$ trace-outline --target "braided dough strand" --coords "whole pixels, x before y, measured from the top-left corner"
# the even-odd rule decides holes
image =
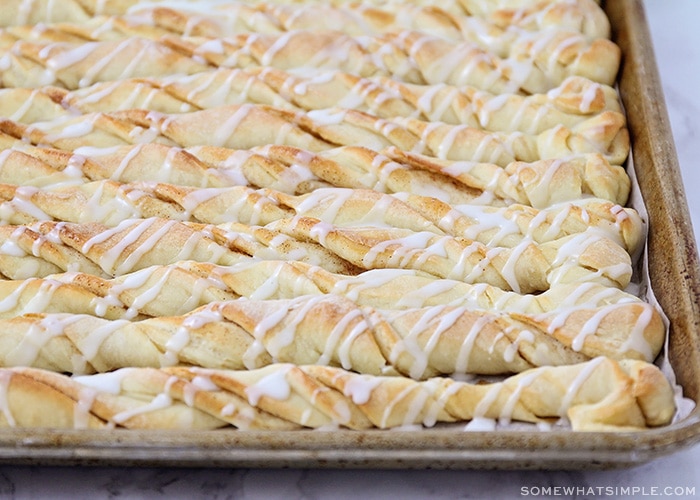
[[[195,30],[220,30],[218,23],[213,24],[201,13],[216,11],[218,21],[226,7],[216,3],[212,5],[200,1],[180,4],[181,12],[167,7],[148,4],[139,7],[137,0],[65,0],[59,7],[52,0],[33,0],[30,5],[26,0],[6,0],[0,16],[0,26],[30,25],[65,22],[80,25],[90,25],[97,16],[121,16],[131,14],[154,17],[167,29],[184,33]],[[456,0],[447,0],[436,3],[432,0],[421,0],[412,4],[426,15],[433,10],[438,10],[441,14],[428,17],[436,22],[444,15],[459,17],[472,16],[505,29],[512,26],[533,31],[555,28],[577,31],[593,38],[608,38],[610,34],[609,20],[595,0],[580,0],[574,3],[546,1],[530,2],[517,5],[500,5],[487,2],[468,2]],[[282,0],[265,1],[255,1],[255,11],[272,11],[275,7],[298,10],[307,8],[307,4]],[[382,2],[370,1],[376,16],[382,19],[387,15],[396,14],[406,9],[404,2]],[[342,0],[335,0],[326,4],[335,8],[347,10],[353,8],[353,3]],[[255,29],[271,28],[269,19],[261,20],[259,15],[256,20]],[[184,28],[182,16],[185,12],[190,24],[189,28]],[[252,7],[243,6],[227,7],[239,10]],[[326,16],[315,15],[316,22]],[[444,28],[444,22],[439,27]],[[204,8],[197,6],[203,4]]]
[[[502,27],[485,18],[452,14],[435,6],[428,7],[404,4],[389,9],[353,4],[342,6],[320,5],[275,5],[260,3],[254,6],[234,2],[198,8],[194,2],[188,8],[163,6],[144,7],[126,15],[114,16],[96,16],[86,22],[42,24],[38,27],[26,24],[4,28],[0,33],[0,46],[9,45],[19,40],[39,42],[75,42],[119,40],[131,37],[154,39],[169,35],[223,38],[236,34],[253,33],[275,35],[293,31],[334,31],[353,36],[374,36],[405,31],[418,31],[457,41],[469,41],[501,57],[508,57],[518,52],[520,45],[533,42],[539,46],[545,45],[556,30],[528,31],[512,26]],[[569,33],[571,37],[589,40],[589,36],[559,26],[556,31]]]
[[[101,319],[93,316],[62,313],[34,313],[0,320],[3,366],[33,366],[62,372],[81,373],[102,372],[129,366],[159,367],[177,364],[186,364],[208,368],[251,369],[277,362],[342,366],[346,369],[374,375],[395,372],[418,380],[441,374],[499,374],[519,372],[535,366],[571,364],[602,355],[618,359],[641,359],[651,362],[661,349],[666,332],[660,315],[649,303],[624,301],[595,308],[576,306],[535,314],[490,311],[444,305],[402,310],[383,310],[361,306],[340,295],[315,295],[275,300],[240,300],[213,302],[181,316],[147,318],[137,322]],[[172,300],[185,300],[172,291]]]
[[[300,114],[283,109],[260,105],[245,104],[221,107],[189,113],[168,115],[144,110],[132,110],[84,115],[25,125],[8,121],[2,127],[16,137],[36,145],[49,145],[58,149],[73,150],[84,146],[103,147],[152,142],[185,147],[206,145],[242,149],[274,143],[319,152],[342,146],[362,145],[378,151],[391,146],[408,151],[448,160],[463,160],[494,163],[503,166],[515,161],[533,161],[593,153],[603,155],[611,164],[622,165],[629,152],[629,138],[624,119],[620,113],[607,111],[576,125],[572,130],[558,125],[539,134],[527,134],[520,132],[489,132],[468,126],[426,122],[409,118],[382,119],[359,111],[344,109],[318,110]]]
[[[266,225],[279,220],[295,217],[317,218],[322,222],[345,227],[366,226],[391,227],[461,237],[495,246],[514,247],[526,239],[541,243],[592,230],[616,241],[631,254],[636,253],[644,239],[644,223],[636,211],[607,201],[590,198],[579,201],[557,204],[541,210],[513,203],[507,207],[468,205],[453,206],[431,197],[405,193],[390,195],[364,189],[320,188],[311,193],[295,196],[271,189],[258,190],[243,186],[220,188],[197,188],[165,184],[130,183],[122,184],[112,181],[96,181],[90,183],[49,188],[35,188],[24,186],[0,185],[0,192],[4,201],[0,206],[0,216],[5,223],[20,224],[35,220],[58,220],[76,223],[99,223],[109,226],[115,226],[130,218],[162,217],[167,214],[171,219],[209,224],[243,223],[253,225]]]
[[[588,40],[575,34],[562,32],[550,37],[541,45],[529,40],[509,58],[501,58],[470,42],[455,42],[417,32],[407,32],[370,37],[355,37],[332,31],[293,31],[278,35],[242,34],[221,38],[163,36],[156,40],[135,37],[126,39],[82,43],[18,41],[0,51],[0,74],[3,87],[34,87],[50,85],[74,89],[100,82],[142,77],[157,77],[175,73],[192,74],[214,68],[240,68],[267,66],[283,70],[302,67],[337,70],[362,76],[385,76],[416,84],[432,84],[445,83],[457,86],[468,85],[496,92],[544,93],[559,85],[568,77],[581,76],[606,85],[613,85],[620,61],[620,49],[608,39]]]
[[[111,319],[143,319],[147,317],[182,315],[213,301],[230,300],[241,297],[257,300],[290,299],[302,296],[330,294],[344,296],[361,306],[372,306],[382,309],[420,308],[436,305],[462,306],[479,309],[537,314],[557,309],[584,306],[594,308],[624,302],[639,302],[639,298],[618,289],[590,283],[576,284],[558,284],[537,295],[522,295],[485,284],[470,284],[454,280],[436,278],[410,270],[378,270],[366,271],[354,276],[332,273],[319,267],[299,262],[250,259],[229,266],[193,261],[178,261],[172,264],[151,266],[112,278],[105,278],[82,272],[62,273],[0,282],[0,317],[5,318],[32,313],[64,313],[85,314]]]
[[[564,367],[542,367],[490,384],[475,384],[438,378],[420,382],[398,377],[378,377],[354,374],[336,368],[279,364],[252,371],[203,370],[194,368],[144,369],[130,368],[107,374],[70,378],[59,374],[28,368],[3,369],[0,376],[3,387],[4,403],[0,423],[6,427],[102,427],[204,429],[231,425],[242,428],[269,428],[273,429],[341,427],[357,429],[402,427],[415,424],[431,427],[439,423],[489,419],[501,421],[552,422],[562,418],[569,420],[575,430],[586,431],[636,430],[668,424],[675,409],[672,389],[657,367],[643,362],[618,362],[605,358],[597,358],[588,362]],[[47,410],[26,412],[27,408]]]
[[[37,187],[62,186],[109,179],[122,183],[155,182],[205,188],[244,186],[268,188],[288,194],[302,194],[333,186],[345,188],[368,189],[384,193],[410,193],[432,197],[452,205],[485,204],[495,207],[516,203],[542,209],[559,203],[593,197],[624,205],[629,195],[630,180],[623,167],[610,165],[601,155],[588,155],[562,159],[510,163],[505,168],[487,163],[448,161],[391,148],[378,152],[358,146],[348,146],[315,153],[288,146],[271,145],[249,150],[236,150],[207,146],[183,148],[154,143],[108,148],[79,148],[74,152],[28,146],[16,141],[0,154],[0,183]]]
[[[570,77],[547,93],[524,96],[517,94],[496,94],[470,87],[445,85],[413,85],[386,78],[364,78],[347,73],[324,71],[308,74],[297,74],[271,68],[251,68],[247,69],[221,69],[194,74],[188,77],[142,78],[99,83],[73,91],[55,87],[0,89],[0,115],[27,124],[79,113],[106,112],[138,108],[172,114],[243,103],[260,104],[306,111],[342,107],[367,112],[381,118],[404,116],[494,131],[519,131],[535,135],[560,124],[570,128],[605,111],[621,113],[619,98],[613,88],[579,77]]]
[[[127,219],[111,228],[93,224],[41,223],[47,235],[55,229],[54,237],[40,237],[31,229],[6,227],[9,239],[6,245],[5,262],[15,266],[24,257],[45,259],[64,270],[84,271],[80,264],[87,259],[101,268],[100,274],[122,274],[143,266],[191,258],[195,251],[214,256],[221,262],[232,262],[238,257],[247,255],[265,259],[300,260],[321,266],[332,272],[355,274],[361,270],[391,268],[420,270],[439,277],[461,280],[470,283],[486,283],[523,293],[547,290],[552,284],[577,282],[587,279],[609,286],[624,288],[632,276],[632,257],[617,243],[591,230],[538,244],[526,238],[512,248],[486,245],[477,241],[432,232],[395,228],[343,227],[309,217],[278,218],[265,227],[236,223],[209,225],[177,226],[175,219],[165,222],[157,217],[133,220]],[[156,246],[164,237],[171,238],[169,229],[179,229],[172,237],[183,240],[179,247]],[[66,261],[77,252],[83,255],[77,259]],[[120,239],[120,234],[130,236],[127,240]],[[24,243],[14,241],[25,237]],[[15,273],[10,266],[7,273]]]

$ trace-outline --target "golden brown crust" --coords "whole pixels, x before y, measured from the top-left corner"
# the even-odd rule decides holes
[[[6,87],[53,85],[74,89],[102,81],[171,74],[193,74],[213,67],[238,68],[269,66],[283,70],[296,67],[317,67],[357,73],[361,76],[383,75],[416,84],[447,83],[458,86],[467,85],[503,92],[543,93],[557,86],[570,76],[582,76],[607,85],[614,83],[620,61],[620,49],[608,39],[589,40],[581,35],[563,32],[545,38],[536,44],[527,38],[521,47],[515,46],[507,57],[500,57],[470,42],[456,42],[418,31],[410,31],[366,37],[356,37],[330,30],[313,32],[302,30],[273,35],[243,33],[220,38],[165,35],[156,39],[133,37],[122,40],[95,41],[87,45],[69,41],[26,41],[21,39],[3,48],[2,85]],[[471,69],[466,71],[451,72],[455,67]],[[109,59],[109,66],[99,63]]]
[[[621,113],[619,98],[613,88],[582,77],[570,77],[548,92],[525,96],[515,93],[496,94],[469,86],[433,85],[413,85],[386,78],[362,78],[352,74],[333,71],[319,71],[308,75],[268,68],[220,69],[198,73],[187,77],[142,78],[99,83],[73,91],[50,86],[35,89],[11,88],[0,90],[0,113],[22,123],[51,120],[63,116],[138,108],[167,113],[179,113],[243,103],[260,104],[305,111],[319,110],[337,107],[357,109],[382,118],[409,116],[428,121],[439,121],[454,125],[461,124],[492,131],[520,131],[535,135],[560,124],[571,128],[605,111]]]
[[[289,146],[274,145],[248,150],[237,150],[208,146],[182,148],[154,143],[105,148],[79,148],[73,153],[56,149],[14,145],[0,156],[0,180],[5,184],[45,187],[109,179],[123,183],[142,181],[208,188],[229,187],[240,185],[273,189],[287,194],[302,194],[332,186],[390,193],[411,193],[433,197],[453,205],[474,204],[481,201],[495,207],[516,203],[542,209],[563,202],[575,201],[590,196],[622,205],[626,203],[631,183],[623,167],[610,165],[601,155],[583,155],[564,160],[560,159],[510,163],[505,168],[491,163],[449,161],[392,148],[377,152],[360,146],[348,146],[315,153]]]
[[[152,142],[189,147],[204,145],[243,149],[274,143],[320,152],[342,146],[362,145],[378,151],[390,146],[446,160],[488,162],[503,166],[515,161],[532,161],[588,154],[601,154],[612,164],[619,165],[626,160],[629,150],[629,138],[624,118],[620,113],[606,111],[569,129],[563,126],[554,127],[538,134],[527,134],[520,132],[490,132],[464,125],[432,124],[412,118],[383,119],[360,111],[339,108],[313,111],[303,114],[269,106],[246,104],[219,107],[190,113],[169,115],[137,109],[115,112],[84,115],[30,125],[6,123],[2,126],[17,137],[36,145],[41,144],[72,151],[82,146],[105,147]]]
[[[391,428],[413,425],[433,426],[437,423],[466,422],[471,420],[512,421],[544,423],[568,418],[575,430],[616,431],[639,430],[668,423],[674,411],[672,388],[655,366],[640,362],[630,364],[627,371],[611,359],[597,358],[588,362],[569,366],[537,368],[492,384],[472,384],[439,378],[418,382],[402,377],[379,377],[355,374],[337,368],[278,364],[251,371],[206,370],[194,368],[146,369],[128,368],[109,374],[72,378],[50,372],[28,368],[2,369],[0,380],[7,395],[1,424],[19,427],[77,427],[76,422],[94,422],[99,425],[145,428],[202,429],[231,425],[244,428],[288,429],[298,427],[327,428],[342,427],[354,429]],[[59,420],[47,415],[47,411],[26,413],[26,409],[47,409],[58,405],[58,400],[63,402],[65,418]],[[631,392],[630,388],[640,386],[638,377],[655,380],[653,387],[644,382],[645,390]],[[651,406],[657,415],[647,418]]]
[[[215,429],[386,428],[471,422],[466,430],[507,427],[511,421],[565,425],[577,430],[637,430],[667,424],[675,414],[674,389],[653,364],[667,333],[660,311],[645,300],[636,274],[645,239],[644,215],[626,206],[633,185],[625,169],[631,141],[615,85],[621,51],[609,38],[609,24],[596,0],[416,0],[327,1],[323,6],[288,0],[240,3],[144,3],[137,0],[69,0],[65,2],[8,0],[0,13],[0,367],[0,393],[0,425],[26,427]],[[463,377],[488,377],[465,384]]]
[[[533,31],[556,28],[577,31],[591,37],[610,37],[609,21],[595,0],[580,0],[576,3],[547,1],[522,2],[516,7],[512,4],[503,4],[479,0],[462,1],[458,0],[421,0],[411,3],[425,12],[439,11],[430,19],[451,15],[451,23],[466,16],[479,18],[502,28],[513,26]],[[150,5],[138,7],[136,0],[66,0],[62,6],[56,6],[51,0],[34,0],[31,10],[26,8],[22,0],[8,0],[0,18],[0,26],[10,26],[54,22],[69,22],[77,25],[90,24],[95,16],[108,15],[124,15],[130,12],[143,13],[159,18],[159,24],[170,31],[184,32],[182,14],[176,10]],[[406,7],[401,1],[380,2],[370,0],[363,3],[372,7],[366,17],[384,23]],[[291,2],[287,0],[272,0],[268,2],[255,1],[255,9],[258,13],[262,10],[268,11],[285,6],[288,13],[290,9],[308,10],[308,4],[304,2]],[[272,29],[269,25],[271,21],[257,15],[255,26],[249,26],[254,31]],[[205,18],[197,21],[188,30],[217,29]],[[334,0],[325,4],[333,7],[347,9],[353,7],[354,3],[347,0]],[[190,26],[193,21],[189,15]],[[441,29],[446,26],[440,22]]]
[[[180,316],[159,315],[157,304],[144,312],[158,316],[133,322],[122,320],[105,320],[83,314],[67,315],[71,300],[78,299],[87,292],[74,285],[62,286],[53,304],[60,310],[62,301],[70,302],[61,313],[27,314],[0,320],[0,358],[5,366],[34,366],[63,372],[88,373],[132,366],[160,367],[178,363],[210,368],[251,369],[277,362],[339,366],[361,373],[379,375],[391,372],[420,379],[438,375],[483,374],[497,375],[523,371],[534,366],[573,364],[599,356],[621,359],[640,359],[651,362],[661,349],[666,332],[661,317],[650,305],[640,302],[620,302],[599,307],[573,306],[536,314],[513,311],[485,311],[444,305],[396,310],[362,307],[341,295],[316,295],[283,300],[243,299],[218,302],[209,298],[205,305],[195,309],[197,302],[207,298],[207,291],[202,284],[193,300],[186,295],[188,290],[170,286],[162,292],[165,298],[192,311]],[[106,293],[100,298],[92,297],[101,312],[120,304]],[[159,280],[151,280],[141,298],[166,285]]]

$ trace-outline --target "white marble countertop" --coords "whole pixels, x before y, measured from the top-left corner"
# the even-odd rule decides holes
[[[573,495],[566,495],[563,490],[550,490],[565,498],[618,498],[613,487],[637,488],[638,496],[654,496],[668,486],[673,494],[686,490],[700,497],[700,444],[690,448],[632,469],[596,472],[530,471],[399,471],[363,470],[285,470],[207,469],[48,467],[7,466],[0,468],[0,498],[167,498],[306,499],[324,498],[343,499],[401,499],[509,498],[532,497],[544,487],[577,487]],[[700,186],[700,169],[696,164],[700,155],[700,93],[697,89],[700,82],[700,30],[697,25],[700,14],[700,0],[645,0],[647,13],[687,193]],[[700,197],[695,196],[689,203],[696,234],[700,233]]]

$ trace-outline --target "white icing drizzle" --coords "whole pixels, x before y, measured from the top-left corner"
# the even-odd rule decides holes
[[[598,331],[601,323],[608,315],[613,313],[617,309],[617,305],[610,305],[601,308],[594,313],[581,327],[576,336],[572,340],[571,347],[574,351],[578,352],[582,350],[586,339],[588,336],[593,335]]]
[[[316,363],[320,365],[326,365],[330,363],[334,353],[336,352],[341,364],[344,369],[352,369],[353,364],[350,356],[350,352],[353,341],[360,335],[368,330],[369,326],[360,309],[354,309],[343,317],[334,327],[328,337],[323,350]],[[359,318],[348,334],[343,337],[343,334],[350,323]],[[343,340],[339,347],[338,343],[342,337]]]
[[[429,283],[417,289],[408,291],[408,292],[401,296],[397,304],[398,307],[415,308],[422,307],[433,297],[439,296],[440,294],[448,292],[454,288],[455,282],[451,280],[434,280]]]
[[[84,359],[89,362],[93,362],[97,358],[100,348],[104,341],[120,329],[130,324],[129,320],[115,320],[106,322],[95,328],[90,330],[89,334],[81,340],[79,344],[75,346],[79,348]]]
[[[177,222],[173,220],[169,220],[163,224],[147,238],[129,253],[129,255],[114,270],[114,274],[118,275],[125,274],[130,271],[136,266],[143,255],[152,250],[157,244],[171,229]],[[111,269],[123,250],[128,246],[136,242],[148,229],[154,225],[157,219],[151,217],[138,224],[137,228],[131,231],[116,245],[107,251],[110,255],[109,260],[100,262],[106,263],[111,260],[110,264],[108,268]]]
[[[455,373],[460,374],[468,373],[469,369],[469,360],[475,342],[478,336],[486,325],[495,320],[496,316],[492,315],[481,315],[472,324],[466,335],[458,353],[455,365]]]
[[[291,387],[286,378],[289,371],[293,369],[293,365],[277,365],[271,372],[265,375],[259,380],[245,388],[245,392],[248,402],[252,406],[258,406],[261,398],[266,397],[282,401],[287,400],[291,394]]]
[[[630,350],[635,351],[642,355],[644,359],[650,361],[654,359],[655,355],[650,344],[645,337],[644,333],[651,321],[653,314],[653,306],[644,304],[642,312],[638,317],[634,326],[627,338],[622,344],[619,349],[620,353],[625,353]]]
[[[382,379],[379,377],[375,377],[363,375],[353,375],[347,379],[343,388],[343,394],[347,397],[351,398],[352,402],[356,405],[365,405],[370,401],[373,390],[381,384]]]
[[[405,398],[409,396],[415,389],[415,387],[411,385],[407,385],[407,386],[386,402],[380,421],[379,428],[387,428],[389,420],[392,416],[395,406],[401,402]],[[412,422],[412,420],[408,420],[414,415],[410,408],[415,408],[415,405],[423,403],[417,395],[413,394],[414,398],[411,403],[408,410],[405,412],[402,424],[405,425]]]
[[[31,284],[41,280],[34,278],[30,278],[22,281],[19,285],[14,288],[10,294],[8,294],[0,300],[0,313],[5,313],[13,309],[18,306],[19,300],[25,291]]]
[[[92,407],[97,396],[98,392],[92,388],[88,387],[81,387],[78,393],[78,398],[73,407],[73,425],[74,429],[84,429],[88,428],[91,414]]]
[[[591,360],[584,365],[574,379],[568,386],[566,392],[563,397],[557,414],[565,418],[569,409],[576,397],[581,387],[591,375],[606,358],[602,357],[598,357]]]
[[[526,388],[540,376],[540,372],[534,371],[530,373],[525,373],[519,376],[518,377],[518,382],[514,390],[510,393],[508,398],[502,408],[498,420],[500,425],[506,425],[510,423],[515,409],[520,399],[522,391]]]
[[[52,220],[53,218],[36,205],[32,199],[39,190],[38,188],[27,186],[20,186],[15,189],[14,197],[9,201],[6,201],[0,204],[0,223],[7,225],[14,215],[19,214],[26,214],[36,220]]]
[[[522,342],[526,342],[532,344],[535,340],[535,336],[531,331],[527,330],[521,330],[518,334],[514,342],[510,343],[504,352],[503,356],[505,361],[509,363],[513,362],[517,353],[519,349],[519,344]]]
[[[129,376],[134,373],[135,368],[122,368],[114,371],[87,375],[73,376],[72,380],[84,386],[95,389],[100,392],[105,392],[109,394],[116,395],[121,394],[122,381]]]
[[[120,241],[103,253],[100,257],[100,265],[107,273],[113,273],[116,261],[126,247],[132,244],[154,223],[154,219],[138,221],[131,219],[125,219],[116,226],[100,232],[91,237],[81,246],[81,252],[87,255],[95,245],[99,245],[128,229],[130,230],[126,235],[122,235]]]
[[[111,421],[118,425],[124,423],[133,417],[148,413],[153,412],[171,407],[173,404],[173,399],[168,393],[163,392],[156,395],[149,403],[127,410],[118,413],[112,416]]]
[[[80,320],[80,316],[74,316],[66,314],[56,314],[54,315],[44,316],[41,320],[31,323],[26,332],[18,343],[7,354],[5,358],[5,366],[33,366],[35,362],[39,357],[44,347],[48,343],[55,337],[63,335],[65,330],[72,324]]]

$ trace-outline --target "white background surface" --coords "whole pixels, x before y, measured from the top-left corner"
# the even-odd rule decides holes
[[[536,498],[532,495],[522,495],[524,488],[571,486],[584,488],[577,498],[597,498],[590,488],[624,486],[643,488],[639,494],[654,499],[654,488],[694,488],[696,496],[700,497],[700,444],[636,468],[602,472],[470,471],[375,471],[269,470],[149,469],[34,467],[7,466],[0,469],[0,498],[161,498],[312,499],[323,498],[363,500],[381,499]],[[700,47],[700,0],[646,0],[645,4],[687,193],[694,226],[700,229],[700,198],[696,195],[700,184]],[[601,498],[620,498],[603,489]],[[526,489],[529,494],[537,489]]]

